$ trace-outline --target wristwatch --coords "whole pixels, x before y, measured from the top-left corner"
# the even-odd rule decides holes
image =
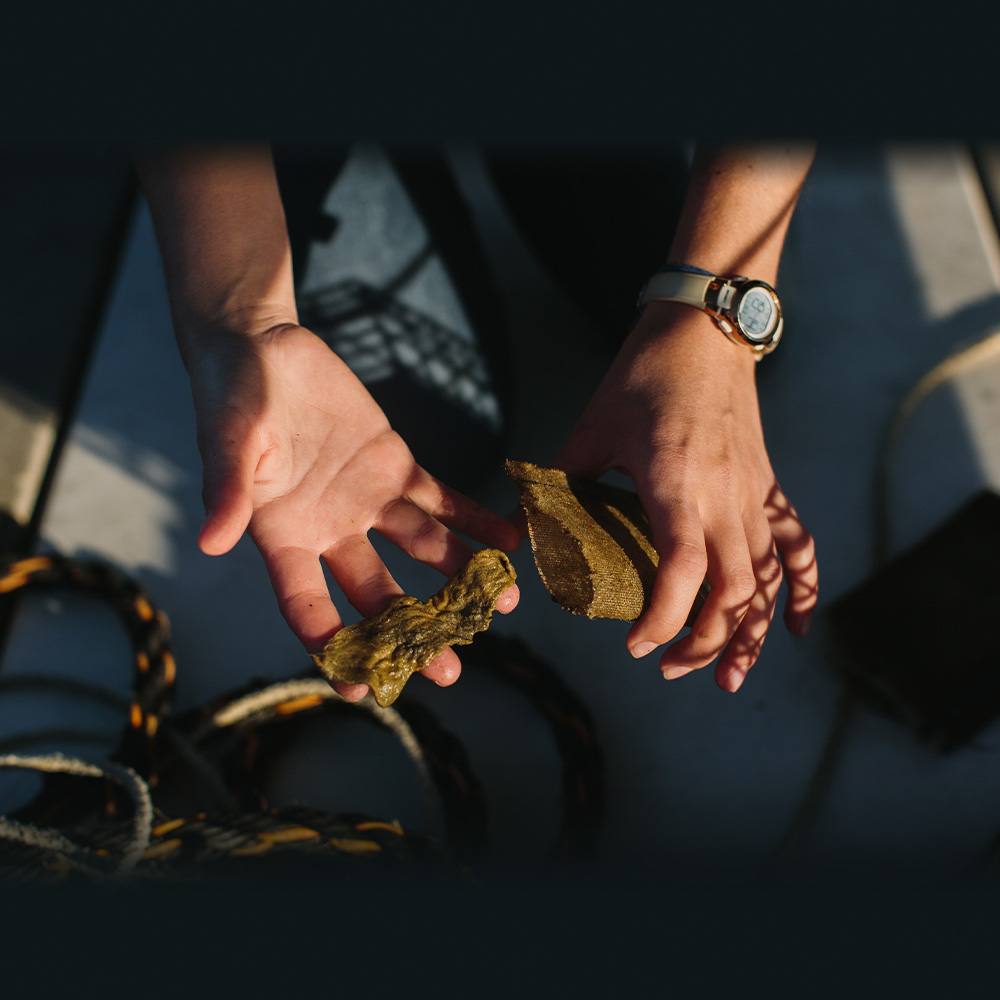
[[[650,301],[676,301],[693,306],[709,314],[723,333],[733,342],[750,348],[758,361],[777,346],[783,331],[783,321],[780,301],[774,289],[766,282],[741,276],[722,277],[689,265],[669,265],[652,276],[640,293],[637,305],[640,309]]]

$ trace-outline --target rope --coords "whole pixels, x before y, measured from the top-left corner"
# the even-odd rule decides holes
[[[69,757],[57,753],[40,756],[0,755],[0,768],[18,768],[44,772],[110,779],[124,788],[132,800],[134,810],[130,837],[123,847],[115,872],[120,877],[135,867],[149,844],[153,823],[153,805],[148,786],[132,769],[110,761],[97,763]],[[7,828],[0,828],[0,834],[31,830],[38,846],[44,841],[63,840],[58,833],[25,826],[0,816],[7,824]],[[74,848],[70,855],[75,855],[79,852]]]
[[[934,391],[958,376],[981,365],[1000,358],[1000,329],[977,342],[960,349],[937,364],[909,390],[897,408],[889,427],[879,460],[876,478],[874,549],[874,562],[876,567],[883,566],[887,558],[890,533],[889,502],[891,487],[892,462],[903,430],[917,408]]]
[[[893,413],[878,460],[874,488],[873,572],[882,569],[888,561],[890,532],[889,504],[893,461],[903,431],[919,405],[936,390],[958,376],[981,365],[1000,358],[1000,330],[996,330],[977,342],[959,349],[936,364],[907,391]],[[804,836],[829,789],[836,763],[845,744],[851,722],[862,699],[858,683],[845,680],[845,686],[836,704],[829,732],[803,797],[767,866],[772,867],[787,857]],[[995,847],[1000,853],[1000,835]]]
[[[589,711],[551,665],[536,655],[519,639],[488,632],[462,655],[465,660],[491,672],[524,695],[549,726],[558,748],[562,765],[562,823],[549,853],[552,858],[577,858],[589,855],[597,849],[599,832],[603,824],[606,803],[603,754]]]
[[[215,711],[211,718],[211,726],[219,730],[256,719],[259,723],[273,717],[272,710],[285,716],[314,707],[320,702],[331,701],[346,704],[337,692],[322,678],[308,678],[279,682],[231,701]],[[367,698],[356,705],[358,710],[365,711],[376,721],[394,734],[417,769],[426,805],[425,824],[432,829],[438,822],[432,777],[423,750],[413,729],[395,709],[378,707],[374,702]],[[193,734],[193,742],[199,742],[199,734]],[[203,727],[200,737],[207,735]]]
[[[98,762],[60,754],[0,756],[0,766],[36,770],[49,776],[39,796],[16,816],[0,817],[0,871],[7,880],[45,877],[196,879],[206,872],[242,872],[253,857],[362,859],[365,871],[445,864],[452,875],[487,857],[489,840],[485,795],[461,742],[441,726],[426,705],[402,696],[393,708],[381,709],[370,699],[349,705],[320,677],[299,677],[276,682],[258,682],[177,717],[168,717],[176,670],[169,646],[169,621],[137,583],[106,563],[83,563],[50,553],[27,559],[0,560],[0,596],[27,588],[67,588],[103,598],[119,613],[133,643],[133,685],[129,698],[70,678],[33,675],[0,680],[0,693],[37,690],[90,700],[126,714],[125,732],[110,760]],[[328,814],[298,806],[269,808],[259,795],[261,768],[270,766],[300,719],[331,711],[357,713],[393,733],[417,770],[424,793],[429,829],[437,823],[437,802],[444,806],[445,843],[402,828],[398,822],[354,813]],[[602,757],[587,711],[551,667],[518,642],[485,635],[465,654],[522,691],[552,727],[563,760],[564,818],[554,853],[592,850],[604,805]],[[130,820],[122,821],[112,798],[101,802],[69,779],[104,777],[126,790],[133,806]],[[41,739],[110,742],[106,733],[61,729],[6,738],[0,749]],[[193,775],[211,803],[173,817],[156,804],[194,791],[188,778]]]
[[[11,594],[30,585],[32,589],[45,590],[63,588],[94,595],[104,600],[117,612],[132,641],[134,653],[133,686],[128,712],[128,721],[117,756],[126,760],[140,774],[155,785],[154,741],[160,720],[169,710],[176,673],[176,666],[170,647],[170,629],[167,615],[155,608],[147,590],[106,562],[98,561],[81,562],[54,553],[24,559],[16,558],[3,562],[0,578],[0,595]]]
[[[226,774],[227,785],[244,789],[243,804],[248,808],[260,807],[258,788],[264,784],[264,770],[273,767],[286,741],[281,735],[298,721],[312,714],[336,711],[356,714],[394,732],[415,765],[423,787],[427,827],[432,828],[438,823],[437,800],[443,805],[445,833],[450,850],[463,862],[479,862],[488,854],[488,827],[484,791],[469,763],[465,749],[455,737],[442,728],[433,714],[412,699],[400,698],[391,709],[380,709],[370,698],[355,704],[344,702],[323,679],[313,678],[284,681],[265,687],[226,696],[194,715],[177,719],[172,728],[190,734],[191,742],[202,755],[220,754],[219,743],[229,729],[241,736],[241,745],[214,765]]]

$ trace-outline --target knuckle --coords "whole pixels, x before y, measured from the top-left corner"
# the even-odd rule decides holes
[[[816,548],[812,536],[806,534],[802,540],[789,547],[783,554],[785,566],[788,572],[804,579],[815,577],[817,571]]]
[[[410,550],[414,558],[423,562],[434,562],[446,557],[449,548],[447,535],[433,518],[428,517],[425,521],[418,526],[410,542]]]
[[[381,607],[392,598],[392,589],[384,573],[378,572],[359,579],[356,583],[352,602],[363,613],[367,613],[362,609]]]
[[[768,590],[777,590],[783,579],[784,574],[781,562],[777,555],[772,553],[771,556],[762,563],[758,571],[758,576],[761,583]]]
[[[757,593],[758,587],[757,578],[751,570],[742,569],[731,574],[727,581],[725,591],[727,595],[734,604],[741,607],[750,605]]]
[[[800,522],[796,522],[797,528],[792,537],[785,543],[786,558],[800,563],[807,564],[815,558],[815,541],[811,534]]]
[[[293,615],[301,609],[307,609],[317,606],[327,607],[330,603],[330,598],[326,592],[317,590],[303,590],[285,596],[282,601],[282,610],[287,618],[289,614]]]
[[[681,538],[674,541],[666,546],[661,559],[674,571],[681,573],[686,577],[703,578],[707,572],[708,564],[707,552],[703,543]]]

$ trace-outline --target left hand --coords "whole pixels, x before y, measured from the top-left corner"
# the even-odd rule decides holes
[[[567,472],[595,479],[612,467],[631,476],[650,521],[660,559],[651,601],[628,634],[627,645],[633,656],[643,656],[679,635],[705,576],[712,590],[689,634],[672,645],[661,655],[660,666],[665,678],[676,678],[718,660],[714,677],[722,689],[735,692],[758,657],[772,618],[783,575],[789,584],[784,623],[794,634],[805,635],[816,599],[818,579],[813,540],[777,482],[764,445],[754,377],[755,361],[750,351],[730,342],[704,313],[682,304],[655,302],[648,305],[553,464]]]
[[[291,628],[311,654],[321,652],[326,640],[344,625],[330,596],[321,564],[326,564],[352,606],[363,616],[371,616],[403,593],[367,537],[373,529],[414,559],[447,575],[455,573],[475,550],[456,531],[496,548],[514,549],[520,540],[517,532],[506,520],[445,485],[421,468],[360,381],[323,341],[302,326],[284,324],[252,336],[217,330],[202,330],[187,348],[204,470],[204,497],[208,513],[199,536],[201,550],[214,556],[228,551],[247,530],[264,558],[281,612]],[[447,646],[421,673],[441,686],[458,679],[461,663],[454,650]],[[346,700],[356,701],[367,693],[366,685],[332,684]],[[497,603],[497,610],[505,614],[515,607],[520,593],[513,584]]]

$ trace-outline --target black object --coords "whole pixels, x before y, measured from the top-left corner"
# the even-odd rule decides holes
[[[669,139],[646,144],[563,143],[554,148],[494,145],[484,148],[489,173],[511,218],[542,266],[596,325],[602,339],[616,348],[635,321],[636,297],[649,276],[667,261],[688,183],[689,155],[684,143]]]
[[[300,321],[324,339],[359,376],[392,425],[401,434],[419,464],[454,488],[473,495],[483,480],[497,473],[508,451],[502,422],[510,407],[511,383],[507,328],[500,291],[466,203],[441,149],[427,145],[386,146],[386,153],[428,235],[429,245],[380,289],[351,279],[306,296],[297,284]],[[324,212],[323,204],[344,166],[351,148],[341,143],[278,143],[275,147],[275,166],[285,211],[298,282],[305,270],[311,242],[334,236],[339,221]],[[395,294],[435,252],[440,257],[476,336],[478,351],[430,317],[407,307]],[[500,426],[465,405],[452,390],[462,379],[498,399]],[[364,368],[379,356],[394,359],[394,345],[402,342],[421,357],[415,368],[393,362],[375,378],[366,377]],[[450,372],[450,384],[440,385],[425,376],[432,358]]]
[[[947,752],[966,744],[1000,713],[1000,666],[995,635],[1000,608],[1000,495],[984,490],[919,545],[891,561],[882,570],[837,602],[828,613],[839,649],[837,667],[869,702],[913,728],[919,737]]]

